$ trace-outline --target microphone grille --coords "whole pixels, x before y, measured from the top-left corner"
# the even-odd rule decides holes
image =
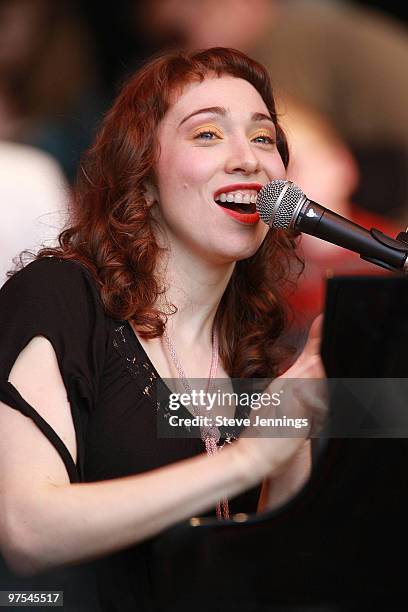
[[[261,190],[258,195],[256,205],[260,217],[265,223],[271,227],[279,229],[288,229],[291,225],[294,215],[300,201],[305,198],[303,193],[300,188],[290,181],[278,179],[266,184]]]

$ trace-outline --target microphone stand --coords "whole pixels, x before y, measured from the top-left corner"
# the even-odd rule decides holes
[[[379,243],[387,247],[406,254],[406,258],[402,268],[397,268],[379,259],[361,256],[362,259],[391,271],[396,271],[401,272],[404,274],[408,274],[408,228],[404,231],[400,232],[395,239],[388,236],[376,228],[371,228],[369,231],[370,235]]]

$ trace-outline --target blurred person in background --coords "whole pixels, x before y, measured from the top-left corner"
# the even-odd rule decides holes
[[[92,36],[79,10],[79,3],[66,0],[1,0],[0,5],[0,139],[27,144],[40,149],[53,156],[60,165],[69,182],[73,181],[81,153],[90,143],[96,123],[106,104]]]
[[[408,74],[404,67],[408,65],[408,37],[406,27],[398,20],[365,6],[359,6],[345,0],[197,0],[145,0],[146,26],[156,38],[166,44],[173,42],[190,49],[224,44],[250,53],[267,67],[272,77],[275,90],[300,100],[328,117],[352,152],[359,166],[360,178],[357,200],[362,208],[382,214],[403,224],[408,220]]]
[[[88,146],[104,100],[100,94],[99,78],[91,37],[79,13],[77,3],[64,0],[57,2],[50,0],[1,0],[0,5],[0,272],[0,284],[5,281],[7,271],[14,267],[12,260],[23,250],[37,250],[41,244],[52,244],[61,229],[70,196],[70,184],[74,178],[82,151]]]
[[[339,133],[325,116],[297,100],[286,97],[279,100],[278,113],[288,141],[290,157],[286,178],[297,184],[308,197],[340,215],[368,229],[375,227],[394,238],[403,229],[385,216],[369,212],[360,207],[353,196],[359,181],[359,170],[355,159]],[[385,270],[363,260],[355,253],[303,233],[299,246],[305,262],[305,268],[291,301],[296,318],[296,325],[306,330],[310,322],[324,307],[325,277],[337,274],[388,274]]]
[[[63,226],[68,210],[70,195],[70,188],[58,164],[51,156],[32,147],[15,143],[0,141],[0,286],[5,282],[7,272],[15,268],[14,258],[18,258],[21,252],[26,250],[37,252],[41,246],[55,245],[57,237]]]

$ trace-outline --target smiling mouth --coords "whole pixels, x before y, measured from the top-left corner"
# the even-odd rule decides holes
[[[254,189],[242,189],[234,191],[218,194],[214,199],[217,205],[230,210],[243,214],[252,214],[256,212],[256,201],[258,192]]]

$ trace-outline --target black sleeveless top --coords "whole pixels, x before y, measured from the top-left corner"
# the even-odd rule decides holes
[[[61,456],[71,483],[101,481],[145,472],[205,452],[202,440],[194,438],[158,438],[156,429],[158,407],[155,389],[160,378],[128,322],[115,320],[105,314],[96,284],[86,269],[78,263],[54,258],[45,258],[33,262],[9,279],[0,292],[0,400],[33,420]],[[20,352],[36,336],[45,336],[53,345],[71,408],[77,443],[77,460],[76,464],[64,443],[43,418],[29,405],[8,380],[9,373]],[[101,610],[149,610],[150,591],[150,540],[85,566],[95,578],[96,598]],[[256,512],[260,486],[230,500],[230,513]],[[34,453],[36,449],[27,449],[27,460]],[[87,573],[87,589],[92,584]]]

